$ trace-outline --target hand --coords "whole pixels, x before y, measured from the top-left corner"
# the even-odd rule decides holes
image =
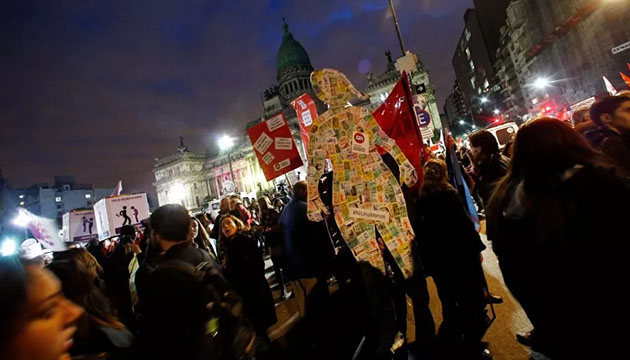
[[[416,171],[414,167],[407,161],[401,166],[400,167],[400,182],[405,184],[409,187],[412,187],[417,181],[418,180]]]

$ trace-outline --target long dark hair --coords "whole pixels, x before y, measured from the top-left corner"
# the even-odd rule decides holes
[[[542,117],[533,120],[520,128],[516,135],[513,146],[513,156],[505,176],[500,180],[491,197],[487,207],[488,217],[499,213],[507,200],[512,189],[523,180],[526,192],[535,192],[552,191],[552,185],[557,182],[563,172],[576,165],[591,166],[598,166],[606,168],[612,168],[610,160],[602,153],[592,148],[586,140],[566,123],[554,118]]]
[[[88,316],[97,322],[108,327],[119,328],[124,327],[117,317],[115,309],[109,300],[97,286],[93,274],[93,270],[89,269],[85,259],[93,256],[83,249],[80,249],[84,251],[75,251],[71,252],[61,260],[55,260],[49,264],[47,268],[55,274],[60,279],[62,286],[62,291],[66,297],[84,308]]]

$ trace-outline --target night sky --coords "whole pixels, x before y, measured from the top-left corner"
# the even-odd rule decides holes
[[[361,1],[355,0],[244,1],[228,0],[126,0],[122,1],[66,0],[2,0],[0,4],[0,166],[14,188],[41,182],[51,182],[54,175],[75,175],[79,183],[91,183],[98,187],[113,187],[121,178],[126,191],[152,191],[154,159],[174,154],[181,134],[190,150],[201,152],[216,143],[219,134],[244,135],[244,125],[262,114],[260,93],[276,81],[276,54],[282,39],[282,16],[286,19],[294,36],[308,50],[314,68],[331,67],[344,71],[358,88],[364,88],[366,81],[358,66],[363,59],[370,62],[369,70],[377,74],[385,70],[386,60],[383,52],[389,48],[397,58],[400,52],[386,0]],[[439,109],[452,87],[454,77],[451,58],[463,27],[463,15],[473,0],[400,0],[395,2],[405,44],[409,50],[417,53],[429,68],[431,81],[437,88]]]

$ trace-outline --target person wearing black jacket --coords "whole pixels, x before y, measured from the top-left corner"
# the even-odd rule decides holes
[[[626,351],[625,331],[619,331],[618,324],[628,318],[629,314],[623,283],[627,282],[627,257],[630,247],[627,240],[630,196],[628,179],[616,176],[609,158],[590,147],[586,140],[566,124],[554,118],[538,118],[523,126],[516,135],[512,163],[506,177],[500,182],[487,210],[488,239],[492,241],[506,285],[522,306],[534,326],[534,332],[529,335],[533,347],[555,359],[596,358],[600,359],[615,358]]]
[[[489,355],[481,346],[481,341],[486,329],[486,317],[485,306],[487,302],[484,296],[485,285],[481,263],[481,253],[485,248],[471,220],[467,214],[456,190],[448,183],[446,164],[441,159],[431,159],[424,167],[424,181],[420,194],[415,203],[415,218],[413,223],[415,234],[423,234],[417,237],[418,254],[426,274],[434,279],[442,307],[443,320],[438,337],[446,345],[444,350],[458,351],[461,358],[474,359]]]
[[[243,300],[244,311],[246,316],[251,320],[257,333],[266,343],[270,342],[267,333],[267,328],[277,322],[273,297],[268,283],[265,277],[265,268],[262,255],[254,239],[244,233],[245,227],[241,220],[231,214],[223,217],[218,225],[221,231],[219,240],[225,250],[224,256],[222,260],[223,274]]]
[[[469,139],[471,148],[471,154],[473,158],[473,175],[475,186],[474,191],[477,193],[483,204],[479,204],[481,208],[485,208],[490,199],[496,183],[505,175],[508,167],[509,159],[499,153],[499,147],[496,139],[488,130],[480,130],[469,135]]]
[[[195,280],[176,271],[160,271],[160,266],[167,263],[182,262],[195,267],[202,263],[206,262],[218,268],[216,262],[204,251],[193,246],[189,239],[191,231],[191,220],[187,210],[180,205],[170,204],[159,208],[150,216],[151,239],[155,251],[161,252],[153,256],[148,256],[136,274],[136,286],[139,298],[138,310],[139,316],[139,342],[141,359],[208,359],[209,354],[202,353],[202,345],[205,334],[206,319],[202,315],[206,304],[202,303],[203,294]]]

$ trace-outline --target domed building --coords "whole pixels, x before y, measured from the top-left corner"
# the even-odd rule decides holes
[[[288,105],[292,100],[308,91],[312,89],[310,81],[310,75],[314,69],[310,61],[308,54],[302,45],[294,39],[287,23],[283,20],[283,34],[282,43],[277,54],[277,78],[279,90],[279,94],[283,103]]]

